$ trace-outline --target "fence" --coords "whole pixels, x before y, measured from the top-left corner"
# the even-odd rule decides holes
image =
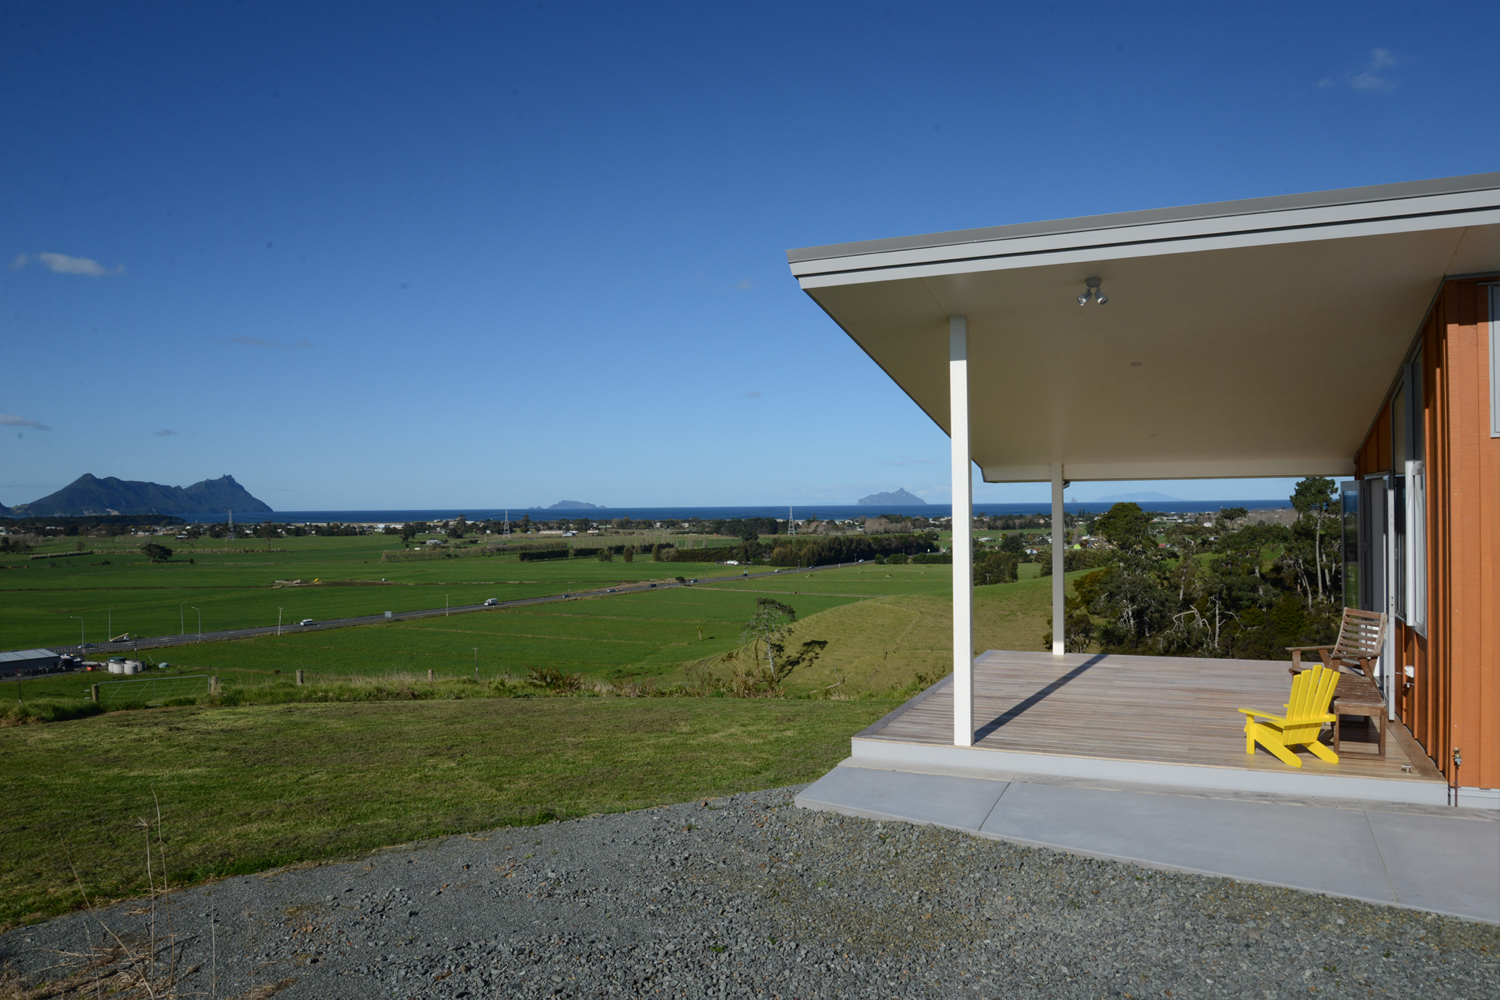
[[[203,697],[210,692],[214,679],[207,675],[192,675],[175,677],[145,678],[138,680],[102,682],[94,686],[97,690],[95,700],[106,708],[116,708],[131,705],[155,706],[174,699]]]

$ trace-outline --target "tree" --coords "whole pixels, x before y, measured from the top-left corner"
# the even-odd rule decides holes
[[[1317,595],[1321,601],[1324,596],[1323,582],[1324,578],[1322,552],[1322,528],[1324,518],[1330,514],[1338,501],[1334,481],[1325,477],[1306,477],[1298,483],[1290,500],[1300,519],[1310,519],[1314,529],[1314,552],[1317,580]]]
[[[1121,550],[1154,547],[1150,532],[1151,516],[1135,503],[1116,503],[1103,515],[1098,518],[1095,524],[1097,532]]]
[[[770,598],[758,598],[756,612],[742,628],[740,638],[741,642],[764,643],[767,653],[769,679],[774,686],[784,678],[776,671],[775,656],[783,651],[785,637],[796,618],[795,608]]]
[[[446,532],[447,537],[451,539],[463,538],[468,528],[467,520],[465,515],[459,515],[450,525]]]
[[[973,570],[975,585],[981,586],[1016,582],[1018,578],[1018,560],[1014,554],[997,550],[989,550],[976,554]]]
[[[151,563],[165,563],[173,556],[173,550],[157,543],[148,543],[142,546],[142,550]]]

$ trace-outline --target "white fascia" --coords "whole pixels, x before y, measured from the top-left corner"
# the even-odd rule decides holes
[[[790,266],[803,289],[1079,262],[1086,262],[1456,228],[1500,223],[1500,191],[1489,190],[1376,203],[1334,206],[976,242],[803,261]]]

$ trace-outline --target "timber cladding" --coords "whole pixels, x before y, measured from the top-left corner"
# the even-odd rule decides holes
[[[1465,787],[1500,788],[1500,438],[1491,437],[1488,283],[1479,279],[1446,281],[1419,331],[1424,423],[1426,436],[1428,628],[1425,636],[1398,621],[1396,627],[1397,666],[1414,666],[1416,676],[1398,694],[1397,715],[1452,782]],[[1361,476],[1394,468],[1389,399],[1356,455],[1356,473]],[[1453,751],[1461,750],[1462,766],[1455,772]]]

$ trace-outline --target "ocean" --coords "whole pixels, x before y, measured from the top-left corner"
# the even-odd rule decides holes
[[[675,507],[671,506],[607,508],[509,508],[509,517],[514,522],[528,515],[533,522],[586,517],[597,522],[620,518],[650,521],[682,521],[696,518],[704,520],[757,517],[787,518],[789,507],[777,505]],[[277,523],[403,523],[409,521],[449,520],[464,515],[469,521],[502,520],[507,515],[504,509],[472,508],[445,509],[284,511],[261,514],[235,513],[236,524]],[[796,520],[811,518],[830,520],[891,514],[936,517],[952,516],[949,504],[886,505],[810,504],[790,508]],[[1261,499],[1257,500],[1173,501],[1141,501],[1141,508],[1156,513],[1211,513],[1230,506],[1251,509],[1284,508],[1290,506],[1288,499]],[[975,515],[1050,514],[1050,503],[974,503]],[[1075,513],[1102,513],[1114,505],[1109,501],[1069,501],[1065,509]],[[227,519],[199,516],[187,520],[206,523]]]

